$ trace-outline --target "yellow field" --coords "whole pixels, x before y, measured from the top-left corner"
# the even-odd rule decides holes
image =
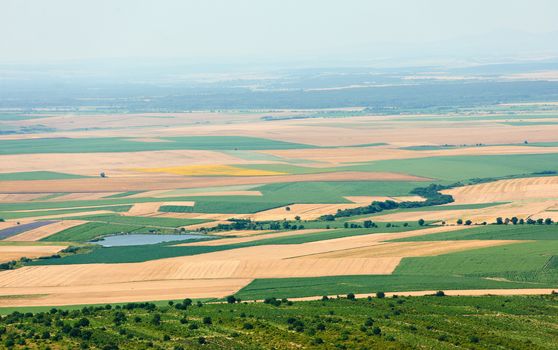
[[[260,176],[281,175],[285,175],[286,173],[253,169],[247,169],[226,165],[190,165],[188,166],[162,167],[163,168],[137,168],[132,170],[143,172],[158,173],[166,173],[175,175],[198,176]]]

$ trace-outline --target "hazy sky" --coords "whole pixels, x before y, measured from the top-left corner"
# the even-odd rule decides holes
[[[390,52],[392,46],[399,47],[430,47],[437,43],[473,40],[477,38],[514,41],[513,35],[558,33],[558,0],[283,0],[0,0],[0,62],[45,61],[76,59],[121,58],[181,58],[197,61],[207,59],[224,61],[241,57],[290,58],[318,55],[360,54],[381,55],[383,51]]]

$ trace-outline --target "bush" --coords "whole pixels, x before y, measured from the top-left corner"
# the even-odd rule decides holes
[[[356,299],[355,298],[355,294],[354,293],[351,293],[347,294],[347,299],[352,300]]]
[[[438,297],[440,297],[445,296],[445,295],[444,291],[437,291],[434,295]]]
[[[212,320],[211,317],[207,316],[205,316],[202,321],[204,325],[205,324],[208,325],[212,324]]]
[[[243,329],[248,330],[250,330],[254,328],[254,326],[250,323],[244,323],[243,325]]]
[[[476,336],[471,336],[469,339],[470,342],[473,343],[479,343],[480,339]]]
[[[385,293],[383,292],[377,292],[376,295],[376,297],[382,299],[380,298],[385,298]]]

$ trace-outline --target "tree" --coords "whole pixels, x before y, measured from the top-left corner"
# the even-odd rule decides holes
[[[519,220],[518,218],[514,216],[514,217],[511,218],[511,221],[513,225],[517,225]]]
[[[365,220],[363,223],[364,228],[368,228],[372,227],[373,223],[371,220]]]
[[[151,323],[154,325],[160,325],[161,322],[161,318],[160,314],[154,314],[151,320]]]
[[[424,226],[425,222],[425,220],[421,218],[421,219],[418,220],[418,225],[420,226]]]
[[[470,220],[466,220],[465,224],[466,226],[470,226],[472,223],[472,221]]]
[[[502,225],[503,223],[503,219],[502,217],[498,217],[496,220],[496,224],[498,225]]]
[[[462,225],[463,224],[463,220],[462,219],[459,219],[455,222],[459,225]]]
[[[347,299],[352,300],[356,299],[355,298],[355,294],[353,293],[348,293],[347,295]]]
[[[285,209],[286,211],[290,211],[291,209],[288,205]]]
[[[546,225],[551,225],[553,222],[554,221],[550,218],[546,218],[544,222]]]
[[[230,295],[226,297],[226,299],[227,303],[232,304],[234,304],[236,302],[236,298],[232,295]]]
[[[385,298],[385,293],[383,292],[377,292],[376,295],[376,297],[382,299],[380,298]]]
[[[301,219],[301,217],[297,215],[297,217],[296,215],[294,219],[297,221],[300,221]]]

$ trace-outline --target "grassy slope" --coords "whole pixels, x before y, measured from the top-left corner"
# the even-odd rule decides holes
[[[151,312],[144,309],[97,310],[84,312],[75,310],[63,315],[59,313],[39,316],[51,322],[32,322],[37,319],[32,314],[21,318],[11,316],[12,323],[3,322],[7,332],[3,338],[35,344],[38,348],[73,349],[84,343],[89,347],[101,349],[113,344],[122,349],[144,349],[150,341],[155,348],[174,349],[411,349],[419,348],[438,349],[472,348],[477,349],[554,349],[558,339],[556,297],[432,297],[360,300],[353,301],[345,299],[294,303],[290,305],[273,306],[261,303],[237,304],[206,304],[201,307],[194,306],[185,311],[161,305]],[[91,323],[70,334],[61,332],[63,325],[70,325],[69,331],[81,318],[87,318]],[[41,336],[45,331],[61,337],[30,339],[30,331]],[[117,326],[113,320],[117,312],[123,313],[123,323]],[[90,340],[83,341],[81,333],[91,332]],[[153,323],[154,315],[160,315],[160,324]],[[289,327],[295,320],[299,330]],[[57,326],[54,318],[60,318],[61,322]],[[200,339],[208,344],[201,345]]]

